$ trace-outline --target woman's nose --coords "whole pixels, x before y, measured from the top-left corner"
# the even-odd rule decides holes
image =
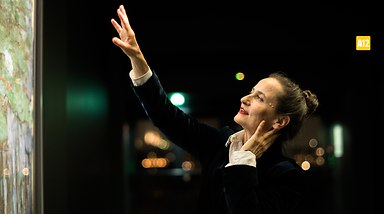
[[[247,96],[243,96],[245,97],[242,97],[240,101],[242,102],[240,103],[244,103],[243,104],[248,106],[250,104],[248,99]]]

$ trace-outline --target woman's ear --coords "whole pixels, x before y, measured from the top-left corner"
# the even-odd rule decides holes
[[[281,129],[289,124],[290,120],[290,117],[288,116],[279,116],[279,118],[274,122],[272,126],[273,126],[274,129]]]

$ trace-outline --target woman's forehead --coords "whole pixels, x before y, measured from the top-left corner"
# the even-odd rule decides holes
[[[280,83],[277,79],[269,77],[267,78],[262,79],[254,86],[253,90],[255,91],[259,91],[263,93],[269,93],[282,92],[282,87]]]

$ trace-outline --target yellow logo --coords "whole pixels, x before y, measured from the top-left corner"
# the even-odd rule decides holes
[[[370,36],[356,36],[356,50],[370,50],[371,48],[371,41]]]

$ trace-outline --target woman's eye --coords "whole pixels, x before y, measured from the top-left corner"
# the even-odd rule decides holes
[[[256,99],[260,101],[263,101],[263,99],[260,95],[256,95]]]

